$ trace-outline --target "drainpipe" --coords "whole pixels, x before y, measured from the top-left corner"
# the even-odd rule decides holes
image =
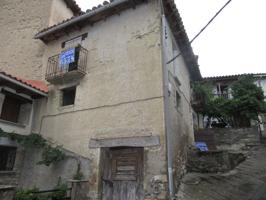
[[[167,156],[168,176],[168,185],[170,200],[175,200],[174,182],[173,179],[173,169],[172,164],[173,164],[171,148],[171,143],[170,145],[171,140],[169,136],[170,125],[169,110],[170,101],[169,97],[170,95],[169,90],[168,67],[166,63],[167,62],[166,58],[166,40],[168,36],[169,38],[169,34],[166,33],[167,22],[164,13],[163,3],[162,0],[160,0],[161,8],[162,31],[161,33],[162,35],[161,39],[162,53],[162,57],[163,77],[163,88],[164,104],[165,124],[165,128],[166,146]]]

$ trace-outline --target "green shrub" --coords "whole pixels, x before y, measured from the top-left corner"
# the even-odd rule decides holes
[[[64,197],[66,196],[67,190],[68,189],[67,184],[63,184],[59,185],[53,189],[58,190],[54,192],[49,195],[49,197],[53,200],[60,200]]]
[[[13,200],[38,200],[38,199],[35,193],[33,192],[38,192],[39,190],[38,188],[34,188],[32,189],[19,189],[15,192]]]
[[[15,193],[13,199],[14,200],[60,200],[67,195],[67,184],[60,184],[53,189],[56,190],[50,193],[37,193],[41,191],[37,188],[29,189],[18,189]]]

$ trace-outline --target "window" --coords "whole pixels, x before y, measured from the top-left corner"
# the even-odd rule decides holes
[[[76,92],[76,86],[74,87],[67,88],[62,90],[62,106],[74,105]]]
[[[81,45],[83,40],[85,40],[85,38],[86,38],[88,34],[86,33],[82,35],[81,35],[66,41],[62,43],[62,48],[68,49],[69,48],[75,47],[79,44]]]
[[[15,161],[16,153],[16,147],[12,147],[0,146],[0,171],[9,171],[13,170],[14,165]]]
[[[31,101],[19,96],[6,91],[4,91],[4,96],[5,94],[4,101],[2,107],[1,116],[0,114],[0,119],[16,123],[27,124],[29,119],[29,117],[31,110]]]
[[[178,108],[180,104],[181,98],[181,97],[178,92],[177,90],[175,93],[175,104],[176,108]]]

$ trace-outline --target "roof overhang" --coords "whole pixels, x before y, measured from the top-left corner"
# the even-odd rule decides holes
[[[194,54],[186,32],[180,15],[177,8],[176,7],[174,0],[162,0],[163,4],[165,16],[169,24],[173,34],[179,47],[190,74],[191,80],[196,81],[200,81],[202,78],[199,68],[197,60],[197,58]]]
[[[4,87],[5,86],[9,87],[9,88],[13,89],[19,93],[23,93],[28,95],[36,99],[36,98],[47,97],[47,93],[39,90],[28,85],[22,82],[4,74],[0,73],[0,86]]]
[[[259,79],[266,78],[266,73],[250,73],[246,74],[240,74],[230,75],[218,76],[208,77],[204,77],[202,81],[204,82],[215,81],[234,81],[239,79],[240,77],[249,76],[253,77],[255,79]]]
[[[119,14],[120,12],[129,8],[135,8],[137,5],[148,1],[146,0],[116,0],[109,3],[105,2],[104,4],[94,8],[79,16],[68,19],[56,25],[47,28],[41,31],[35,35],[34,39],[40,39],[44,42],[48,42],[56,39],[65,35],[74,30],[80,30],[84,26],[90,24],[92,25],[97,22],[105,19],[110,16],[115,14]],[[173,0],[163,0],[163,5],[165,12],[166,17],[171,28],[174,36],[179,46],[187,66],[190,73],[191,80],[198,81],[202,79],[198,64],[196,56],[194,54],[187,35],[184,27],[179,13]]]
[[[122,11],[129,8],[135,8],[136,5],[146,1],[148,0],[116,0],[109,3],[107,2],[103,5],[99,5],[98,7],[94,7],[93,10],[90,10],[83,14],[79,16],[73,17],[51,27],[49,27],[43,30],[36,34],[34,38],[36,39],[40,39],[45,42],[47,42],[55,39],[64,35],[70,31],[73,30],[79,30],[84,26],[89,24],[92,25],[97,22],[101,20],[103,20],[110,16],[115,14],[119,14]]]

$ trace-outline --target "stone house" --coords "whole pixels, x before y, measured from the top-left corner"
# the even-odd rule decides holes
[[[28,109],[30,129],[16,130],[20,134],[36,133],[56,144],[63,145],[64,149],[83,159],[81,169],[88,181],[86,191],[87,199],[175,199],[175,194],[181,177],[185,170],[186,154],[187,147],[193,142],[193,129],[192,110],[190,102],[190,81],[200,80],[201,76],[198,66],[176,6],[173,0],[118,0],[107,2],[83,13],[72,0],[32,1],[30,8],[22,3],[22,8],[4,0],[4,8],[24,9],[18,13],[25,22],[25,26],[20,29],[21,33],[13,26],[13,32],[18,39],[25,38],[25,43],[21,43],[8,34],[0,32],[9,42],[10,50],[1,56],[0,67],[4,79],[8,77],[18,82],[13,85],[0,79],[1,85],[17,96],[21,94],[17,89],[20,85],[27,86],[27,90],[20,90],[32,99],[29,105],[19,107]],[[72,160],[47,168],[34,165],[39,155],[25,153],[21,166],[18,184],[23,187],[37,186],[46,189],[56,184],[56,180],[59,176],[65,181],[71,178],[74,165]],[[14,127],[21,125],[18,120],[11,123],[2,118],[0,126],[4,131],[10,131],[6,127],[7,123]],[[36,83],[31,79],[37,79],[47,84],[47,90]],[[39,8],[28,17],[24,16],[27,9],[31,10]],[[172,62],[167,62],[181,51],[182,55]],[[2,138],[4,145],[8,146],[13,141],[6,141]],[[6,100],[5,94],[1,94],[3,106]],[[13,50],[12,46],[17,46],[17,52]],[[12,9],[3,9],[11,13]],[[38,10],[40,16],[34,16]],[[47,7],[50,12],[43,12]],[[35,40],[28,39],[34,36]],[[18,76],[26,78],[21,80]]]
[[[223,76],[211,77],[207,77],[203,78],[202,82],[210,84],[212,87],[213,94],[216,96],[221,96],[227,98],[232,98],[232,96],[230,93],[230,85],[234,82],[236,81],[243,76],[248,75],[252,76],[254,78],[255,84],[261,87],[264,92],[265,99],[266,97],[266,73],[259,73],[257,74],[245,74],[233,75]]]
[[[255,74],[242,74],[234,75],[220,76],[208,77],[204,77],[201,82],[210,86],[211,86],[213,96],[222,97],[228,99],[233,98],[231,92],[231,88],[230,88],[233,83],[238,80],[242,77],[248,75],[253,77],[254,81],[254,82],[257,86],[261,87],[264,93],[265,101],[266,99],[266,74],[264,73],[259,73]],[[200,115],[196,114],[196,112],[194,112],[193,116],[194,120],[194,126],[196,129],[199,128],[204,128],[207,120],[207,118],[203,119],[204,118]],[[264,115],[259,116],[262,122],[261,126],[260,126],[262,131],[265,131],[265,127],[266,119]],[[194,107],[195,111],[198,109]]]

